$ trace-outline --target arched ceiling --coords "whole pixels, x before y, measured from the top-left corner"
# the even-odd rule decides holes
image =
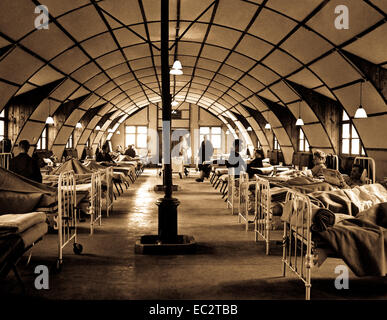
[[[289,109],[298,118],[298,105],[301,95],[290,83],[295,83],[336,100],[352,118],[358,105],[359,80],[365,79],[363,105],[371,117],[354,121],[365,146],[376,147],[366,127],[382,128],[387,118],[386,98],[346,54],[351,53],[383,68],[387,66],[386,16],[387,1],[383,0],[194,0],[170,0],[170,66],[177,57],[182,62],[184,75],[175,77],[171,76],[171,92],[177,101],[184,101],[197,104],[218,116],[230,117],[230,111],[243,115],[261,140],[265,137],[263,128],[248,111],[246,107],[259,111],[272,126],[281,146],[292,149],[290,139],[268,101]],[[13,97],[60,79],[59,84],[48,93],[48,97],[37,106],[31,117],[35,121],[34,126],[43,129],[36,121],[44,121],[49,103],[52,112],[67,102],[82,97],[79,107],[72,112],[56,140],[65,141],[72,129],[89,109],[104,105],[84,129],[93,129],[104,114],[115,111],[105,128],[117,117],[128,115],[149,104],[161,101],[160,24],[160,2],[153,0],[73,0],[69,1],[47,0],[43,3],[36,0],[1,0],[0,5],[0,109]],[[304,131],[309,140],[320,139],[314,144],[333,149],[327,134],[309,105],[303,100]],[[37,30],[33,24],[36,18],[35,7],[42,4],[47,5],[50,16],[49,30]],[[336,16],[335,9],[339,4],[349,7],[350,29],[337,30],[334,23]],[[387,132],[384,139],[377,143],[387,148]]]

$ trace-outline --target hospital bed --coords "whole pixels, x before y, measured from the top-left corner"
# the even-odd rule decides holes
[[[282,261],[283,275],[286,276],[286,269],[292,270],[305,285],[305,299],[309,300],[311,296],[311,276],[313,267],[322,265],[326,258],[330,257],[343,259],[345,263],[349,266],[356,276],[379,276],[383,277],[387,276],[386,263],[385,234],[387,213],[387,192],[384,188],[384,202],[380,202],[358,213],[355,217],[345,214],[336,214],[327,209],[320,203],[303,194],[293,190],[288,192],[282,217],[284,224]]]
[[[31,256],[31,250],[38,242],[42,240],[48,229],[46,221],[46,215],[42,212],[33,212],[29,213],[0,215],[0,278],[6,277],[11,269],[24,290],[24,287],[16,267],[18,262],[22,256],[29,252],[27,263],[29,263]]]

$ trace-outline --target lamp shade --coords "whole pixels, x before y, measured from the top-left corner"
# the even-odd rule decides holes
[[[301,119],[303,118],[298,118],[296,122],[296,126],[303,126],[304,124],[303,120]]]
[[[172,68],[173,69],[181,70],[182,68],[181,62],[178,60],[176,60],[173,65]]]
[[[117,135],[120,135],[120,131],[118,129],[116,132]]]
[[[79,121],[76,125],[77,130],[78,129],[81,129],[82,127],[82,125]]]
[[[252,131],[252,129],[250,125],[247,129],[247,131]]]
[[[48,116],[46,120],[46,124],[53,125],[54,124],[54,120],[53,117],[49,116]]]
[[[102,129],[101,128],[98,124],[95,129],[96,130],[98,131]]]
[[[173,107],[177,106],[180,104],[175,100],[173,100],[171,104]]]
[[[266,129],[271,129],[271,127],[270,123],[266,123],[265,128]]]
[[[363,118],[367,118],[367,114],[364,108],[360,105],[358,109],[357,109],[355,114],[354,117],[354,118],[358,119]]]
[[[175,75],[182,75],[183,73],[183,71],[181,70],[172,68],[170,71],[170,74]]]

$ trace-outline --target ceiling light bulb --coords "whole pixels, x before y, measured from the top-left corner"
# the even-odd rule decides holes
[[[101,128],[98,124],[95,129],[96,130],[98,131],[102,129]]]
[[[358,109],[356,111],[354,118],[358,119],[363,118],[367,118],[367,114],[364,108],[360,105]]]
[[[81,129],[82,127],[82,125],[79,121],[76,125],[77,130],[78,129]]]
[[[271,127],[270,123],[266,123],[265,128],[266,129],[271,129]]]
[[[298,118],[296,122],[296,126],[303,126],[304,124],[303,120],[300,118]]]
[[[173,65],[172,68],[173,69],[181,70],[182,68],[181,62],[178,60],[176,60]]]
[[[247,131],[252,131],[252,129],[250,125],[247,129]]]
[[[179,103],[175,100],[173,100],[171,104],[173,108],[174,107],[179,105]]]
[[[46,124],[53,125],[54,124],[54,120],[53,117],[49,116],[48,116],[46,120]]]

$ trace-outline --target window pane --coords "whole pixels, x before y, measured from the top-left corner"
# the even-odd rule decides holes
[[[352,138],[359,138],[358,134],[354,126],[352,124]]]
[[[360,143],[359,139],[353,139],[352,142],[351,151],[352,151],[351,153],[355,155],[359,155],[360,151]]]
[[[126,129],[126,133],[135,133],[136,129],[135,126],[126,126],[125,131]]]
[[[363,147],[361,149],[361,155],[365,156],[365,151]]]
[[[147,127],[145,126],[138,126],[137,129],[137,133],[145,133],[146,135],[147,131]]]
[[[304,138],[304,134],[301,128],[299,131],[299,138],[302,140]]]
[[[304,140],[300,140],[299,145],[299,151],[304,151]]]
[[[5,116],[5,110],[3,109],[0,114],[0,117],[4,118]]]
[[[211,141],[213,145],[214,148],[221,148],[221,136],[219,135],[213,135],[212,137],[212,141]]]
[[[147,146],[147,135],[145,134],[138,134],[137,139],[137,147],[140,148],[146,148]]]
[[[0,135],[4,135],[4,121],[0,121]]]
[[[221,127],[212,127],[211,129],[211,133],[214,134],[221,134]]]
[[[349,154],[349,139],[343,139],[342,142],[342,153],[347,154]]]
[[[126,146],[130,145],[135,144],[135,134],[127,134],[126,137]]]
[[[342,120],[345,121],[349,120],[349,117],[347,113],[343,110],[343,115]]]
[[[200,134],[199,140],[200,144],[203,140],[204,138],[204,135]]]
[[[41,149],[41,139],[39,139],[37,143],[37,149]]]
[[[343,124],[342,129],[342,138],[350,138],[350,124]]]
[[[307,140],[305,140],[305,151],[309,151],[309,144]]]
[[[200,127],[200,134],[209,134],[210,132],[210,128],[208,127]]]

